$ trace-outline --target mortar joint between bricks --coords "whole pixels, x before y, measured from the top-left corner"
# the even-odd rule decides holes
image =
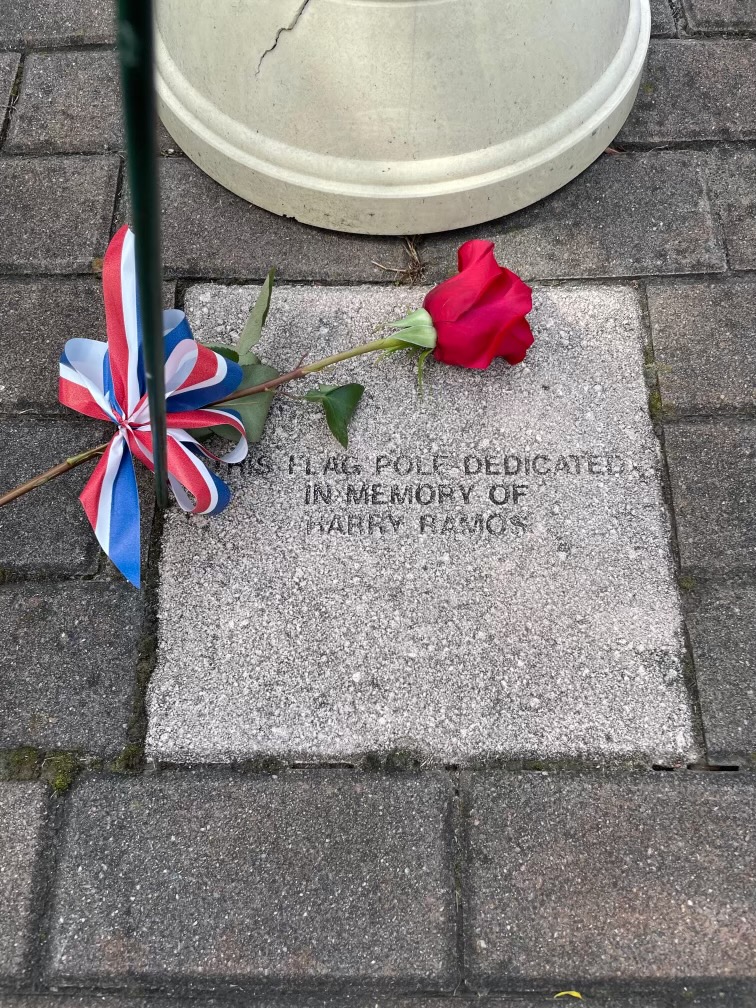
[[[148,541],[146,569],[144,579],[144,615],[136,666],[132,702],[132,712],[127,731],[127,744],[110,769],[131,773],[144,769],[145,748],[148,720],[146,697],[149,683],[155,668],[158,642],[158,604],[159,568],[164,517],[159,508],[154,507]]]
[[[740,150],[752,150],[756,148],[756,142],[753,138],[732,136],[726,137],[689,139],[671,138],[663,141],[623,140],[622,153],[615,155],[619,157],[635,154],[645,154],[657,152],[683,152],[698,151],[704,153],[720,150],[724,145]]]
[[[463,801],[459,769],[447,771],[452,785],[452,795],[450,811],[451,850],[455,905],[456,949],[457,953],[458,984],[454,991],[454,996],[461,992],[467,992],[467,978],[465,943],[465,893],[464,889],[465,867],[467,860],[467,850]]]
[[[121,211],[123,192],[126,185],[126,177],[125,160],[123,154],[119,154],[119,165],[113,198],[113,206],[110,224],[110,237],[112,238],[120,226],[121,222]]]
[[[40,53],[63,53],[71,51],[113,51],[117,49],[116,40],[110,41],[95,41],[89,42],[84,39],[73,40],[69,39],[47,40],[36,43],[27,41],[19,37],[13,42],[8,42],[0,45],[0,52],[12,51],[21,53],[25,56]]]
[[[756,420],[756,406],[745,405],[741,406],[724,406],[713,409],[680,412],[677,408],[674,412],[667,412],[662,419],[666,425],[673,425],[677,423],[693,424],[700,423],[708,423],[729,420],[739,420],[752,421]]]
[[[42,780],[48,783],[53,794],[64,795],[81,779],[104,778],[117,776],[148,777],[202,774],[229,780],[250,777],[342,773],[360,776],[446,774],[456,782],[463,773],[475,774],[482,773],[556,775],[565,773],[595,776],[616,773],[630,774],[741,771],[748,771],[752,764],[709,760],[674,765],[663,761],[633,760],[602,761],[598,759],[581,761],[538,760],[502,761],[494,759],[462,768],[431,765],[397,772],[371,769],[356,763],[334,762],[307,763],[283,762],[274,757],[253,759],[222,764],[197,762],[187,763],[161,761],[152,755],[144,756],[142,746],[130,744],[113,757],[68,751],[47,751],[30,747],[0,751],[0,781],[25,781]],[[455,808],[453,814],[455,855],[459,845],[461,810]],[[459,786],[455,782],[453,802],[461,804]],[[27,751],[32,754],[27,760],[24,755]]]
[[[25,57],[22,52],[19,56],[19,62],[14,79],[11,87],[9,99],[0,126],[0,151],[4,146],[10,128],[12,117],[19,97],[24,70],[25,62]]]
[[[69,583],[96,582],[103,580],[98,571],[88,572],[62,571],[42,567],[36,568],[11,568],[0,568],[0,585],[27,584],[40,584],[60,585]]]
[[[660,478],[663,499],[669,520],[669,549],[675,577],[679,580],[682,568],[678,537],[677,521],[666,449],[662,394],[656,362],[650,305],[648,297],[648,286],[645,281],[639,288],[642,322],[645,334],[644,359],[644,377],[649,387],[649,410],[652,411],[652,402],[658,402],[660,415],[652,418],[655,432],[659,442]],[[682,626],[684,653],[683,658],[683,677],[691,707],[692,730],[696,741],[707,753],[705,729],[692,645],[686,621],[683,616]],[[680,593],[678,584],[678,598]]]

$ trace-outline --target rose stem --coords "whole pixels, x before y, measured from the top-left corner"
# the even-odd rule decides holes
[[[393,337],[386,337],[353,348],[298,368],[261,384],[238,390],[220,402],[210,404],[210,406],[221,406],[236,399],[272,390],[291,381],[296,380],[340,362],[360,355],[401,346],[401,341]]]
[[[325,358],[308,365],[302,366],[259,385],[239,390],[220,402],[209,404],[209,407],[224,405],[236,399],[272,390],[293,380],[297,380],[337,363],[367,353],[393,348],[402,345],[393,336],[373,341]],[[109,443],[105,443],[68,459],[16,488],[0,496],[0,507],[8,504],[36,488],[67,472],[106,450]]]
[[[54,478],[63,474],[94,457],[103,453],[108,447],[108,442],[67,459],[25,483],[6,493],[0,497],[0,508],[36,488],[42,486]]]

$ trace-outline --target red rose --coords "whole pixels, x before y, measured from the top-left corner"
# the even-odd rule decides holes
[[[496,263],[493,242],[481,240],[470,240],[458,249],[459,273],[435,287],[425,297],[424,306],[432,318],[438,336],[434,356],[444,363],[470,368],[486,369],[496,357],[503,357],[511,365],[521,363],[533,341],[533,335],[525,316],[532,310],[532,291],[519,277]]]

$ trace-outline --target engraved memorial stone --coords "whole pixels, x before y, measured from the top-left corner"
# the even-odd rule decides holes
[[[643,366],[643,326],[637,295],[631,288],[560,287],[537,290],[531,322],[537,339],[524,364],[512,369],[500,360],[484,372],[428,364],[422,396],[412,362],[395,357],[377,366],[364,359],[342,364],[331,381],[361,381],[367,388],[344,450],[309,406],[278,396],[263,439],[228,477],[235,499],[219,518],[195,519],[173,511],[166,518],[161,564],[159,656],[149,693],[148,752],[166,759],[220,761],[274,754],[293,761],[356,760],[369,753],[411,748],[430,762],[470,764],[482,759],[601,757],[645,763],[689,760],[698,753],[684,675],[682,629],[659,475],[659,450],[647,411]],[[277,288],[259,353],[271,364],[284,369],[372,338],[376,324],[422,303],[419,289],[363,287],[319,289]],[[187,292],[186,308],[198,340],[215,341],[239,334],[255,291],[198,285]],[[289,386],[301,395],[308,384]]]

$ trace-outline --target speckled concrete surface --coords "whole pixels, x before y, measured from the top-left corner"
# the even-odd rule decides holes
[[[304,760],[347,759],[394,748],[414,748],[434,763],[469,763],[491,757],[687,760],[698,754],[682,667],[681,620],[658,476],[658,447],[647,413],[642,368],[643,331],[636,293],[628,287],[563,287],[538,290],[532,319],[537,341],[526,365],[512,370],[500,361],[485,374],[429,365],[424,398],[418,398],[412,365],[396,358],[374,367],[364,359],[340,366],[326,381],[362,380],[367,387],[347,453],[334,441],[317,413],[281,396],[274,406],[265,438],[244,465],[229,472],[235,498],[223,517],[197,520],[174,511],[167,516],[162,556],[159,657],[149,694],[148,752],[166,759],[222,761],[265,754]],[[260,354],[277,367],[292,367],[306,351],[311,359],[372,337],[375,324],[420,303],[422,290],[294,287],[277,290]],[[185,303],[198,339],[232,338],[241,328],[254,290],[203,285],[188,290]]]

